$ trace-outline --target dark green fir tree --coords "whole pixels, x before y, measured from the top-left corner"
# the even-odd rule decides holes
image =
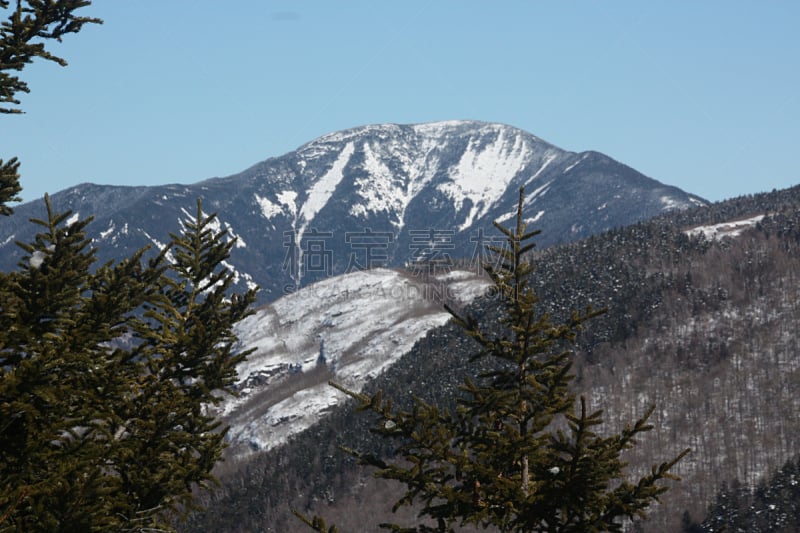
[[[335,386],[358,401],[359,409],[378,415],[373,432],[398,444],[394,458],[384,459],[352,451],[362,463],[375,468],[376,477],[397,481],[406,488],[394,507],[415,506],[419,509],[419,523],[409,526],[388,523],[381,526],[396,532],[451,532],[466,526],[509,532],[563,532],[622,531],[626,519],[644,517],[648,508],[667,488],[661,481],[668,478],[678,479],[669,471],[687,452],[654,467],[649,474],[629,482],[621,454],[636,444],[636,438],[653,427],[647,423],[652,408],[632,425],[608,436],[599,433],[603,411],[590,411],[584,397],[577,399],[571,389],[571,346],[583,324],[603,311],[574,312],[566,322],[558,323],[537,309],[538,299],[529,282],[535,268],[527,259],[538,231],[527,231],[523,219],[523,192],[521,190],[515,228],[495,224],[505,237],[506,246],[489,247],[496,260],[483,267],[494,283],[495,301],[504,311],[500,323],[487,329],[476,320],[449,310],[468,336],[475,340],[479,349],[474,358],[489,363],[488,370],[474,379],[465,379],[455,409],[449,411],[416,398],[410,411],[398,409],[378,392],[370,396]],[[319,532],[336,531],[317,516],[310,520],[297,513],[304,522]]]
[[[90,5],[90,1],[84,0],[0,0],[0,10],[7,15],[0,25],[0,114],[17,114],[22,112],[19,107],[18,93],[29,93],[30,89],[26,82],[19,77],[19,72],[36,59],[44,59],[63,66],[67,64],[65,60],[49,52],[45,45],[48,40],[61,41],[65,35],[79,32],[85,24],[100,24],[102,20],[76,14],[77,10]],[[0,215],[12,213],[8,203],[19,200],[18,193],[22,190],[19,181],[19,163],[15,157],[6,161],[0,160]]]
[[[193,508],[193,491],[214,482],[210,472],[221,456],[225,431],[208,411],[233,384],[236,364],[247,354],[234,352],[233,325],[247,315],[255,293],[231,294],[232,273],[222,265],[234,243],[224,232],[214,232],[214,215],[204,215],[199,200],[195,217],[184,222],[184,231],[157,255],[145,261],[144,250],[119,263],[94,266],[95,252],[84,232],[88,219],[67,223],[71,213],[55,214],[47,197],[48,219],[33,221],[43,228],[32,244],[21,244],[27,253],[18,271],[0,275],[2,306],[0,317],[0,532],[113,531],[170,530],[175,517]]]
[[[205,214],[198,200],[196,215],[185,221],[181,232],[159,253],[142,250],[117,263],[96,265],[96,251],[84,232],[91,219],[73,221],[70,212],[57,213],[46,196],[47,219],[31,221],[42,229],[32,243],[18,243],[27,253],[16,272],[0,273],[0,532],[171,531],[174,520],[193,508],[195,489],[213,484],[212,469],[221,458],[225,431],[209,410],[234,383],[237,365],[247,353],[234,353],[233,325],[247,315],[256,293],[232,294],[233,274],[223,265],[234,243],[225,232],[215,231],[215,216]],[[83,0],[0,0],[5,19],[0,26],[0,113],[20,113],[18,95],[30,90],[18,74],[36,58],[67,64],[44,46],[99,20],[75,14],[91,2]],[[0,161],[0,215],[9,215],[20,191],[18,160]]]

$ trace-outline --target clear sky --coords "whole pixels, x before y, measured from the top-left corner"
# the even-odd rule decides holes
[[[231,175],[269,157],[281,155],[325,133],[366,124],[471,119],[512,124],[569,151],[598,150],[654,178],[712,200],[800,184],[800,1],[683,1],[383,0],[238,0],[98,0],[83,12],[106,21],[67,38],[53,50],[70,61],[67,69],[41,61],[22,72],[33,92],[22,96],[25,115],[0,117],[0,158],[20,157],[24,199],[31,200],[81,182],[136,185],[197,182],[208,177]]]

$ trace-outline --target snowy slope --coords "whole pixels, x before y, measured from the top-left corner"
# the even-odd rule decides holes
[[[750,218],[734,220],[718,224],[698,226],[684,231],[687,235],[694,236],[702,234],[707,240],[716,240],[728,237],[735,237],[745,230],[752,227],[762,220],[763,220],[765,215],[758,215]]]
[[[344,395],[326,384],[330,379],[358,391],[367,379],[378,374],[402,356],[429,330],[446,322],[450,316],[441,306],[444,300],[461,306],[485,291],[491,283],[473,272],[457,271],[441,276],[433,284],[407,273],[385,269],[377,269],[346,274],[317,283],[278,300],[240,323],[236,328],[242,348],[257,350],[238,368],[240,397],[227,400],[220,408],[220,413],[232,427],[229,433],[233,453],[239,454],[271,448],[314,423],[331,407],[344,400]]]
[[[332,166],[322,179],[314,184],[303,205],[312,204],[310,211],[316,214],[330,201],[335,201],[332,195],[321,196],[317,192],[320,183],[329,182],[331,172],[338,178],[336,184],[341,185],[341,171],[346,165],[354,179],[350,182],[353,199],[348,213],[353,216],[386,215],[397,230],[407,226],[409,205],[422,193],[439,192],[458,214],[458,230],[464,230],[494,207],[515,179],[522,184],[530,181],[556,158],[567,159],[572,155],[522,131],[504,125],[466,121],[448,121],[407,126],[395,125],[378,125],[362,127],[326,135],[298,149],[297,154],[302,160],[302,171],[318,166],[323,161],[333,161]]]

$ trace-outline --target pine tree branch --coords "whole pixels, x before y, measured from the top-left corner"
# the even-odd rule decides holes
[[[322,517],[316,516],[310,519],[295,509],[291,509],[293,514],[312,529],[320,533],[338,533],[338,529],[332,525],[329,528]]]
[[[50,40],[60,41],[66,34],[79,32],[85,24],[102,24],[102,20],[96,18],[77,16],[74,12],[83,7],[89,6],[92,2],[83,0],[29,0],[16,2],[16,7],[0,28],[0,113],[21,113],[19,108],[1,106],[8,103],[15,107],[21,103],[14,97],[17,92],[30,93],[28,85],[17,76],[8,73],[21,70],[37,58],[51,61],[66,67],[66,60],[51,53],[46,49],[43,41]],[[8,9],[9,1],[0,2],[0,9]]]
[[[19,201],[22,199],[17,195],[22,189],[19,183],[19,163],[15,157],[5,162],[0,158],[0,215],[11,215],[14,210],[6,205],[8,202]]]

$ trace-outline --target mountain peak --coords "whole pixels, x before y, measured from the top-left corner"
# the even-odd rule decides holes
[[[412,134],[420,137],[433,138],[444,140],[454,137],[476,135],[489,135],[500,132],[504,132],[508,135],[522,135],[534,142],[549,144],[532,134],[518,128],[505,124],[474,120],[448,120],[409,124],[385,123],[359,126],[326,134],[299,147],[297,151],[301,151],[307,146],[330,143],[335,143],[367,137],[382,138],[390,138],[397,135],[406,136]]]
[[[234,176],[206,180],[193,185],[128,188],[83,185],[51,196],[55,209],[96,216],[92,227],[100,246],[99,260],[104,261],[125,255],[145,245],[159,245],[169,232],[179,232],[183,208],[189,208],[201,196],[207,209],[217,212],[222,226],[239,238],[230,263],[243,284],[262,286],[261,301],[269,301],[318,279],[358,269],[470,258],[479,263],[485,244],[491,243],[494,220],[506,220],[514,214],[520,187],[526,187],[526,219],[543,231],[540,246],[573,240],[614,227],[627,225],[672,209],[683,209],[704,203],[701,199],[655,181],[598,152],[575,153],[558,148],[525,131],[503,124],[466,119],[416,124],[382,124],[363,126],[324,135],[283,156],[267,159]],[[22,256],[12,242],[32,240],[35,229],[24,221],[43,212],[41,201],[19,206],[14,217],[0,220],[0,266],[11,270]]]

